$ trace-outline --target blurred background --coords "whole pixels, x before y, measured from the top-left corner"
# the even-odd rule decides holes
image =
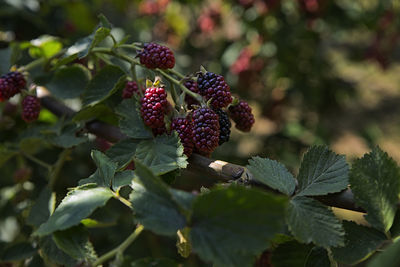
[[[115,26],[113,33],[118,39],[128,34],[131,41],[147,42],[152,41],[167,45],[175,52],[177,60],[177,70],[185,74],[196,72],[202,64],[210,71],[222,74],[228,82],[234,95],[240,96],[251,104],[257,121],[251,132],[245,135],[232,128],[231,141],[218,148],[213,154],[213,158],[244,165],[251,156],[256,155],[277,159],[296,173],[303,152],[312,144],[327,144],[338,153],[346,154],[349,161],[369,151],[371,147],[378,145],[400,163],[400,74],[400,31],[400,2],[395,0],[281,0],[238,0],[234,1],[210,0],[206,1],[186,0],[146,0],[142,1],[124,0],[0,0],[0,48],[6,48],[10,42],[32,40],[44,35],[54,36],[65,46],[71,45],[78,39],[90,34],[98,22],[97,15],[102,12]],[[77,179],[90,172],[88,167],[75,165]],[[81,154],[90,148],[83,146],[72,153]],[[65,182],[70,186],[76,185],[76,180]],[[150,236],[148,242],[155,242]]]

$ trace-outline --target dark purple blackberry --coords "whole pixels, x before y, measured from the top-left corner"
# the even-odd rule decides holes
[[[122,98],[127,99],[132,98],[132,97],[135,93],[139,93],[139,89],[138,84],[134,81],[128,81],[125,86],[122,93]]]
[[[199,93],[198,85],[196,81],[191,80],[187,80],[183,85],[191,91],[195,93]],[[192,109],[193,107],[193,105],[200,105],[198,101],[189,95],[186,95],[185,97],[185,101],[189,109]]]
[[[194,146],[193,135],[193,123],[190,119],[186,118],[176,118],[172,120],[171,129],[177,131],[178,134],[180,138],[181,142],[184,147],[184,154],[189,157],[192,154]]]
[[[231,126],[231,122],[229,118],[227,113],[224,110],[220,109],[215,110],[219,118],[220,131],[219,140],[219,145],[221,145],[226,142],[229,141],[231,131],[230,130]]]
[[[242,100],[240,100],[240,101],[237,105],[229,107],[229,115],[231,118],[235,123],[235,127],[240,130],[244,132],[248,132],[251,128],[255,121],[254,116],[252,113],[252,110],[248,103]]]
[[[144,44],[144,48],[140,51],[138,55],[140,59],[140,63],[146,66],[147,68],[152,69],[158,68],[163,69],[168,69],[173,68],[175,64],[175,60],[173,52],[167,47],[163,46],[153,43]]]
[[[198,75],[198,79],[197,81],[200,94],[208,100],[212,98],[211,106],[216,109],[226,107],[232,102],[232,97],[230,92],[230,88],[226,82],[225,83],[224,77],[211,72],[204,73],[206,74],[201,73]]]
[[[38,119],[41,108],[40,100],[37,97],[28,95],[22,101],[22,119],[27,122],[32,122]]]
[[[10,72],[6,74],[1,76],[0,83],[0,96],[1,100],[9,99],[10,98],[19,93],[26,85],[26,81],[22,73],[18,72],[14,71],[16,72]]]
[[[205,154],[208,154],[215,150],[218,145],[220,128],[218,120],[218,115],[214,111],[209,108],[203,108],[198,109],[194,111],[193,116],[193,130],[195,146],[198,151]]]
[[[147,88],[143,97],[141,100],[141,113],[144,123],[151,128],[159,128],[164,126],[164,117],[168,103],[167,100],[167,94],[164,88],[152,87]]]

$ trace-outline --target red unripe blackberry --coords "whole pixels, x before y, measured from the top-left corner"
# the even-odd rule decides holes
[[[183,85],[191,91],[195,93],[199,93],[198,85],[196,81],[191,80],[187,80]],[[195,99],[189,95],[185,95],[185,101],[189,109],[192,109],[193,107],[193,105],[199,105],[199,102]]]
[[[6,74],[1,76],[0,81],[0,99],[1,101],[7,99],[8,99],[19,93],[26,85],[26,81],[22,73],[18,72],[14,71],[16,72],[10,72]]]
[[[231,126],[231,122],[229,118],[227,113],[224,110],[220,109],[215,110],[219,118],[220,131],[219,140],[219,145],[221,145],[226,142],[229,141],[231,130],[230,131]]]
[[[226,107],[232,102],[232,98],[229,85],[225,82],[224,77],[211,72],[204,73],[200,73],[197,81],[200,94],[208,100],[212,98],[211,106],[216,109]]]
[[[189,157],[192,154],[194,146],[193,135],[193,123],[190,119],[186,118],[176,118],[172,120],[171,129],[177,131],[184,149],[184,154]]]
[[[27,122],[32,122],[36,120],[39,116],[40,111],[41,107],[40,101],[37,97],[28,95],[22,101],[22,119]]]
[[[198,109],[194,111],[193,116],[193,132],[194,136],[193,137],[195,144],[196,149],[200,152],[206,154],[210,153],[215,150],[218,145],[220,130],[218,119],[218,115],[214,111],[209,108],[203,108]]]
[[[140,51],[138,55],[140,59],[140,63],[146,66],[147,68],[152,69],[158,68],[163,69],[168,69],[173,68],[175,64],[175,60],[173,52],[167,47],[163,46],[153,43],[144,44],[144,48]]]
[[[158,87],[151,87],[147,88],[143,97],[141,100],[141,113],[144,123],[151,128],[159,128],[164,126],[164,117],[168,103],[167,100],[167,94],[164,88]]]
[[[235,123],[235,127],[240,130],[244,132],[248,132],[251,128],[255,121],[254,116],[252,113],[252,110],[248,103],[242,100],[241,99],[238,105],[232,106],[229,107],[229,114],[231,118]]]
[[[122,98],[127,99],[132,98],[132,97],[135,93],[139,93],[139,89],[138,84],[134,81],[128,81],[125,86],[122,93]]]

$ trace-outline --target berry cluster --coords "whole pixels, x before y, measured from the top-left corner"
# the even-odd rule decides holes
[[[235,123],[235,127],[239,130],[246,132],[250,131],[251,128],[255,121],[254,116],[252,113],[252,110],[248,103],[242,100],[240,100],[238,104],[233,106],[229,106],[229,114],[232,119]]]
[[[195,144],[196,149],[200,152],[206,154],[213,152],[218,145],[219,140],[220,128],[218,115],[211,109],[202,107],[194,111],[193,116],[194,127],[193,132],[193,137]]]
[[[32,122],[38,119],[41,107],[40,101],[37,97],[29,95],[23,99],[22,104],[22,119],[27,122]]]
[[[163,69],[170,69],[174,67],[175,63],[175,58],[173,52],[167,47],[163,46],[153,43],[149,43],[144,45],[143,49],[140,51],[138,55],[140,59],[140,63],[146,66],[147,68],[152,69],[158,68]]]
[[[194,146],[193,137],[193,124],[190,118],[174,118],[171,124],[171,129],[177,131],[178,134],[181,140],[181,142],[184,148],[184,154],[188,156],[192,154]]]
[[[164,88],[160,87],[150,87],[147,88],[143,97],[141,100],[141,114],[145,124],[151,128],[155,129],[164,127],[164,118],[166,110],[168,105],[167,98],[167,94]],[[160,130],[156,130],[157,132]]]
[[[226,107],[232,102],[232,98],[229,85],[226,83],[224,77],[211,72],[206,72],[205,74],[199,73],[197,81],[200,94],[206,98],[206,100],[211,99],[211,106],[216,109]]]
[[[1,101],[6,100],[21,92],[21,90],[25,87],[26,83],[26,81],[22,73],[14,71],[1,76],[0,81],[0,99]]]
[[[138,84],[134,81],[128,81],[125,86],[122,93],[122,98],[127,99],[132,98],[133,95],[139,93],[139,89]]]

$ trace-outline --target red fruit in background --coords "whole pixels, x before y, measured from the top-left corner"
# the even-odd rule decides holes
[[[147,88],[143,97],[141,100],[141,113],[144,123],[151,128],[155,129],[165,127],[164,121],[164,117],[167,110],[168,105],[167,98],[167,94],[164,88],[158,87],[151,87]],[[158,130],[157,131],[158,134]]]
[[[167,47],[163,46],[153,43],[144,44],[144,48],[140,51],[138,55],[140,59],[140,63],[151,69],[159,68],[162,69],[169,69],[174,67],[175,63],[175,58],[173,52]]]
[[[218,119],[218,115],[212,110],[209,108],[201,108],[194,111],[193,116],[193,137],[196,149],[201,153],[208,154],[214,151],[218,144],[219,140],[220,128]]]
[[[104,139],[99,137],[96,137],[95,142],[96,147],[101,151],[104,152],[108,150],[112,145],[113,144]]]
[[[239,56],[236,60],[231,66],[230,68],[231,72],[235,74],[239,74],[250,69],[251,58],[252,58],[253,53],[252,53],[250,48],[246,47],[241,51]]]
[[[195,93],[199,93],[198,85],[196,81],[191,80],[187,80],[183,85],[191,91]],[[189,95],[186,94],[185,97],[185,101],[189,109],[192,109],[193,107],[193,105],[199,105],[199,102]]]
[[[178,134],[182,144],[184,147],[184,154],[189,157],[192,154],[194,146],[193,135],[193,124],[191,120],[187,118],[176,118],[172,120],[171,129],[177,131]]]
[[[137,93],[139,93],[139,89],[138,84],[134,81],[128,81],[125,86],[122,93],[122,98],[127,99],[132,98],[133,95]]]
[[[22,119],[27,122],[32,122],[38,119],[40,113],[41,107],[40,101],[37,97],[28,95],[23,99],[22,104]]]
[[[8,99],[19,93],[26,85],[26,81],[22,73],[18,72],[10,72],[6,74],[1,76],[0,81],[0,101],[3,101]]]
[[[201,73],[198,75],[198,79],[197,81],[200,94],[206,98],[207,100],[211,99],[211,106],[216,109],[226,107],[232,102],[232,98],[229,85],[226,83],[224,77],[211,72],[204,73],[206,74]]]
[[[239,130],[246,132],[250,131],[252,126],[255,121],[253,113],[252,115],[252,110],[248,103],[242,100],[240,100],[240,101],[237,105],[229,107],[229,115],[231,118],[235,123],[235,127]]]

